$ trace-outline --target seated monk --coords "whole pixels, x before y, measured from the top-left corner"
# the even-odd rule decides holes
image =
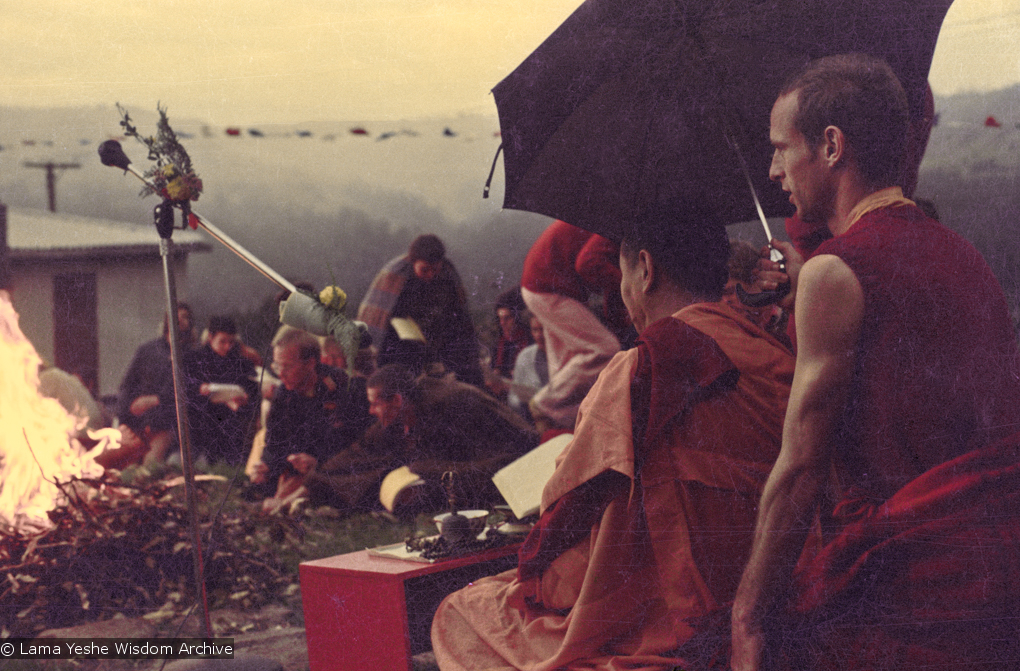
[[[800,247],[817,244],[812,255],[798,270],[792,248],[784,247],[795,310],[797,362],[780,455],[763,491],[751,555],[732,606],[732,668],[736,671],[779,669],[825,671],[901,671],[1017,668],[1020,657],[1020,514],[1020,356],[1006,296],[979,250],[905,197],[903,167],[912,139],[909,98],[889,65],[869,55],[848,54],[815,60],[790,79],[771,111],[770,138],[776,150],[769,174],[789,194],[801,224]],[[776,273],[775,264],[764,260],[760,270]]]
[[[732,600],[751,542],[756,500],[779,450],[782,424],[794,367],[793,356],[778,340],[720,299],[727,276],[728,243],[724,228],[694,218],[694,207],[665,208],[644,219],[623,241],[620,254],[622,298],[640,336],[637,347],[615,355],[581,405],[576,431],[543,492],[541,517],[521,548],[518,570],[483,579],[445,598],[432,623],[433,649],[441,669],[646,669],[699,668],[708,659],[725,661],[727,602]]]

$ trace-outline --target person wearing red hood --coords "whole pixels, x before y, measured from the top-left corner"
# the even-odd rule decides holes
[[[549,382],[529,401],[529,409],[537,424],[544,429],[572,429],[580,403],[602,369],[620,348],[620,341],[586,304],[594,293],[603,296],[605,321],[617,327],[627,322],[619,292],[620,272],[617,262],[619,246],[605,238],[562,221],[554,221],[531,246],[525,261],[521,282],[522,295],[528,308],[543,324],[549,365]]]

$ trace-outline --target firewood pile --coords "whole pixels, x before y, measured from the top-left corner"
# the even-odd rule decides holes
[[[186,611],[195,604],[194,574],[188,517],[183,487],[167,481],[129,485],[109,473],[98,480],[78,480],[62,486],[70,503],[50,513],[53,528],[30,536],[0,533],[0,636],[32,636],[45,629],[65,627],[110,618],[120,613],[128,617],[171,618]],[[204,482],[197,485],[206,584],[210,608],[229,606],[252,609],[294,592],[298,576],[284,568],[276,557],[277,544],[300,543],[301,528],[286,517],[260,517],[244,506],[219,511],[226,484]]]

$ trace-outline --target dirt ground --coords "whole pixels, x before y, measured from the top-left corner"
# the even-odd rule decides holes
[[[277,661],[285,671],[303,671],[309,668],[305,631],[300,619],[300,598],[294,605],[272,604],[254,612],[237,609],[223,609],[210,612],[210,618],[214,632],[226,630],[247,630],[243,633],[228,635],[233,638],[236,651]],[[60,629],[46,630],[39,638],[142,638],[173,637],[179,629],[182,637],[200,635],[200,620],[194,614],[180,630],[181,616],[161,620],[150,615],[133,618],[122,617]],[[162,665],[161,661],[103,660],[86,660],[72,666],[83,671],[157,671]],[[53,671],[72,667],[66,662],[40,662],[36,668]]]
[[[211,611],[210,618],[214,631],[243,631],[232,635],[237,654],[260,657],[277,662],[284,671],[307,671],[309,667],[305,630],[302,625],[300,593],[295,593],[287,604],[272,604],[254,612],[243,609],[223,609]],[[146,638],[200,635],[201,623],[194,614],[181,630],[181,616],[162,619],[150,615],[134,618],[123,617],[61,629],[53,629],[43,632],[40,637],[59,638]],[[46,671],[63,671],[71,668],[83,671],[158,671],[164,666],[162,661],[100,660],[87,660],[79,663],[59,662],[38,662],[13,668]],[[438,671],[433,655],[429,652],[416,656],[412,661],[412,671]],[[173,671],[181,662],[165,664],[166,671]],[[8,668],[1,661],[0,669]]]
[[[261,657],[278,663],[286,671],[306,671],[308,667],[308,650],[300,613],[301,603],[299,594],[292,605],[273,604],[253,613],[238,609],[223,609],[209,613],[213,629],[248,629],[245,633],[233,634],[236,654]],[[122,617],[61,629],[48,629],[40,637],[65,638],[138,638],[172,636],[182,622],[180,617],[159,621],[151,617],[126,618]],[[67,662],[38,662],[12,668],[46,671],[61,671],[72,668],[84,671],[158,671],[163,665],[162,661],[96,660],[71,664]],[[416,656],[412,662],[412,671],[439,671],[431,652]],[[199,635],[200,625],[193,615],[179,636]],[[182,663],[164,665],[167,671],[171,671]],[[0,661],[0,669],[8,668]]]

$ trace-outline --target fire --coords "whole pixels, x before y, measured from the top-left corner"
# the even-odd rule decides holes
[[[94,478],[103,475],[103,469],[92,458],[104,449],[117,446],[119,431],[103,430],[99,445],[87,452],[74,437],[83,424],[80,419],[68,413],[56,400],[43,397],[39,392],[39,367],[41,359],[31,343],[20,330],[17,314],[6,292],[0,291],[0,419],[0,532],[28,534],[45,530],[53,525],[46,513],[68,503],[63,488],[76,478]]]

